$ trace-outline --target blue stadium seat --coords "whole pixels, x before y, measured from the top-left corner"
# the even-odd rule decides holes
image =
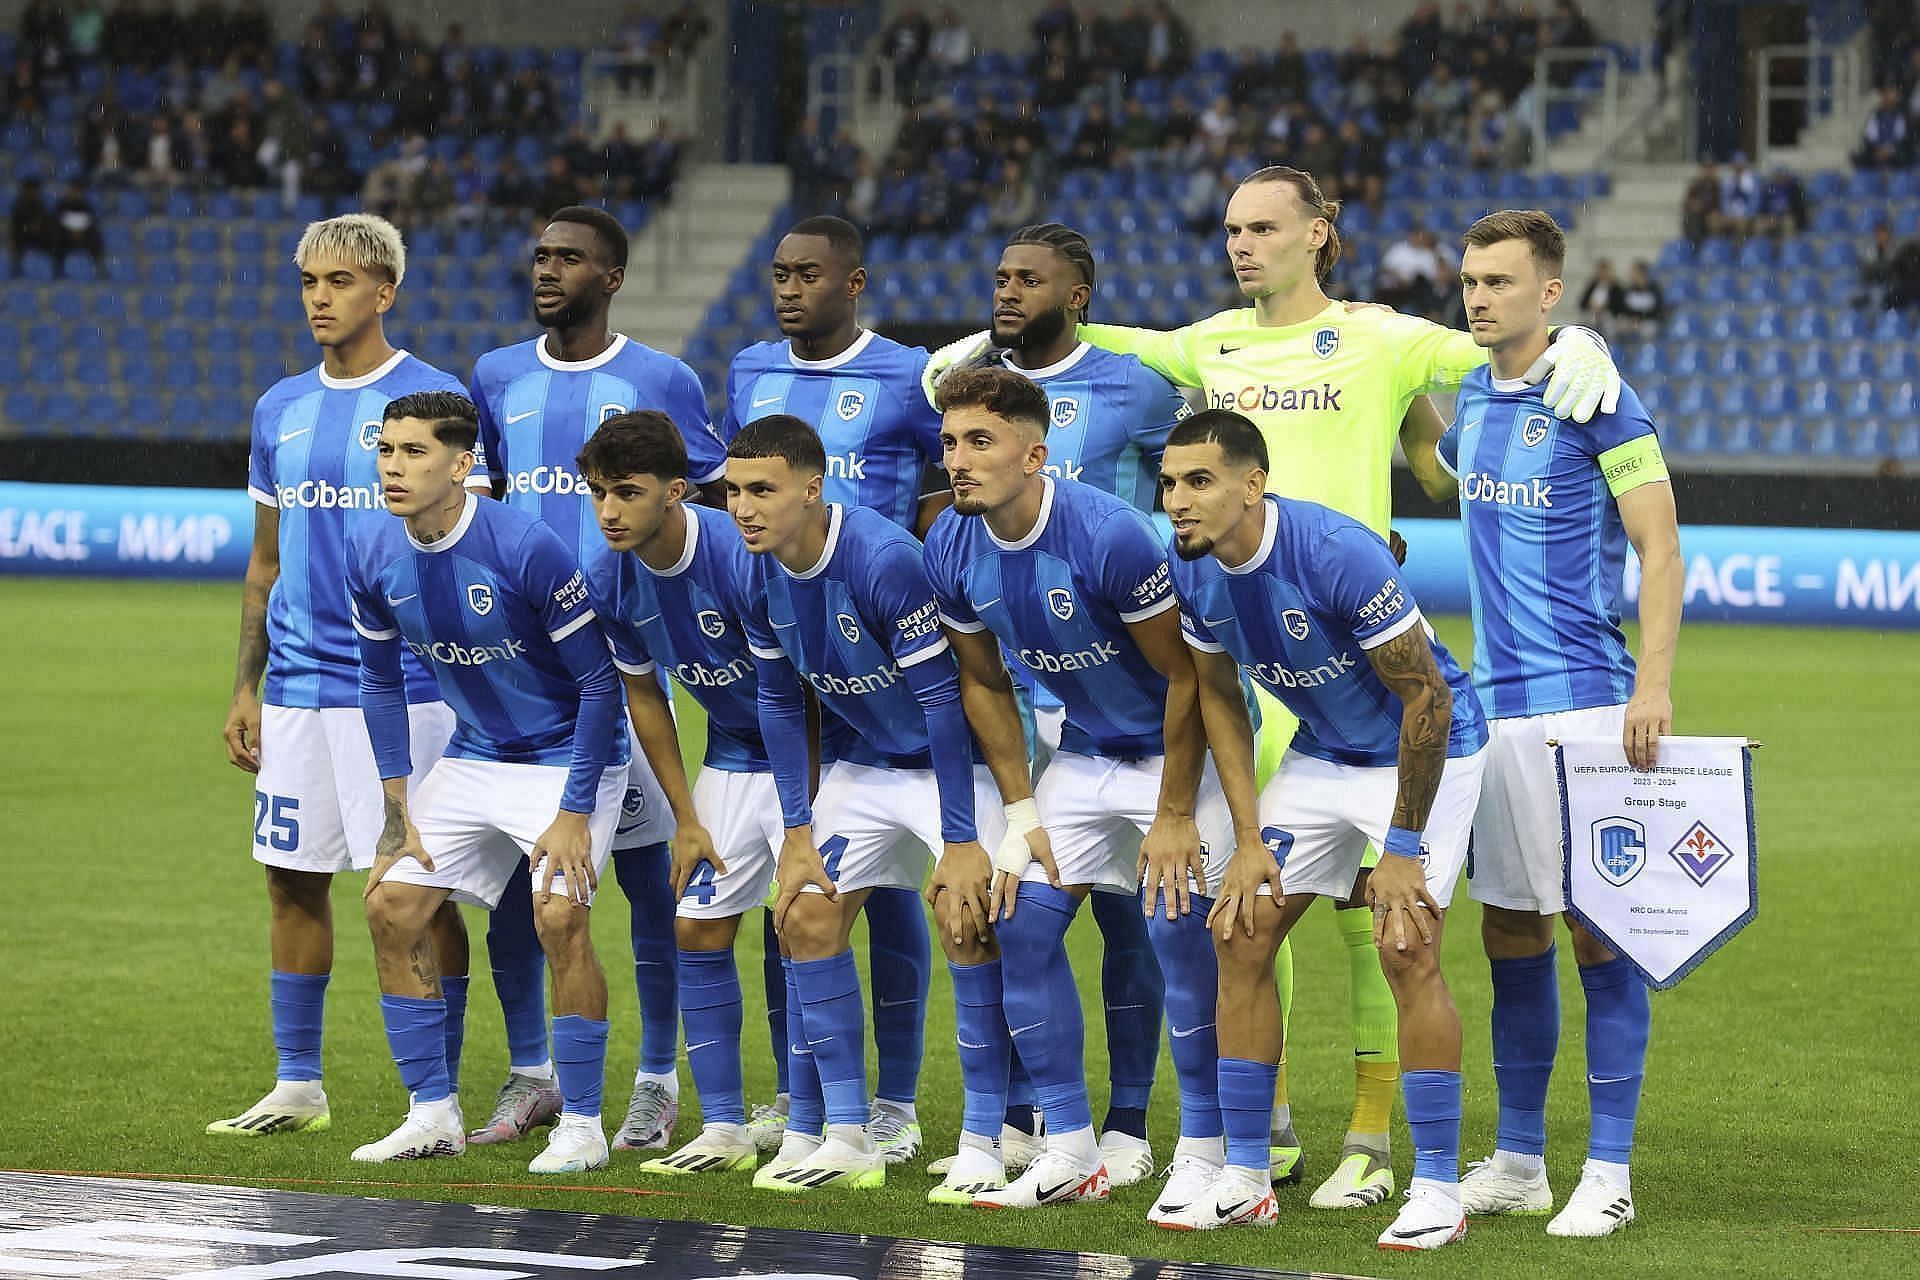
[[[1848,434],[1843,423],[1834,417],[1807,419],[1803,424],[1806,431],[1808,452],[1816,456],[1837,457],[1846,455],[1848,451]]]
[[[1781,248],[1779,263],[1780,267],[1792,269],[1814,267],[1817,263],[1817,253],[1815,245],[1805,237],[1795,237],[1784,242]]]
[[[1827,379],[1815,379],[1802,382],[1800,389],[1803,411],[1811,415],[1839,413],[1843,396],[1839,387]]]
[[[65,278],[71,283],[82,284],[91,283],[99,278],[100,268],[91,256],[83,253],[69,253],[64,258],[62,268]]]
[[[1783,313],[1776,307],[1767,306],[1757,309],[1753,314],[1749,332],[1751,338],[1763,341],[1776,341],[1786,336],[1787,322]]]
[[[1847,456],[1864,459],[1876,459],[1886,457],[1892,452],[1889,435],[1885,424],[1877,420],[1852,424],[1851,430],[1843,432],[1841,449]]]
[[[1754,360],[1753,367],[1755,373],[1760,376],[1774,378],[1789,376],[1793,373],[1793,358],[1791,349],[1776,343],[1759,348]]]
[[[1748,347],[1743,342],[1732,342],[1723,346],[1712,361],[1711,373],[1720,377],[1740,377],[1750,373],[1752,364]]]
[[[41,397],[36,393],[23,390],[15,390],[6,393],[0,407],[11,422],[24,428],[29,428],[41,419]]]
[[[1920,395],[1914,382],[1908,381],[1892,385],[1892,390],[1885,394],[1886,414],[1894,420],[1910,420],[1920,413]]]
[[[1701,337],[1704,326],[1697,320],[1692,312],[1682,311],[1667,322],[1663,335],[1670,340],[1681,340]]]
[[[1771,240],[1760,237],[1752,237],[1743,242],[1738,250],[1737,265],[1742,269],[1765,269],[1773,267],[1777,260],[1776,248]]]
[[[1808,439],[1799,424],[1791,420],[1784,420],[1769,424],[1761,439],[1761,450],[1771,456],[1784,457],[1799,456],[1810,452]]]
[[[1707,327],[1708,336],[1716,340],[1725,341],[1742,339],[1747,336],[1748,326],[1746,319],[1739,312],[1724,310],[1709,320]]]
[[[1751,416],[1755,411],[1755,399],[1749,383],[1744,378],[1722,383],[1713,407],[1721,416],[1729,418],[1743,418]]]
[[[1709,237],[1700,246],[1695,261],[1703,267],[1723,270],[1735,266],[1736,251],[1731,241],[1723,237]]]
[[[1835,340],[1850,341],[1864,339],[1870,336],[1873,325],[1859,313],[1849,309],[1841,311],[1833,316],[1830,329],[1831,335]]]
[[[1699,379],[1682,382],[1675,395],[1673,407],[1676,413],[1688,416],[1704,414],[1710,412],[1714,407],[1709,391],[1709,384]]]
[[[1805,312],[1795,318],[1790,331],[1790,336],[1797,342],[1813,342],[1824,341],[1828,337],[1829,327],[1826,317],[1818,312]]]
[[[56,278],[56,264],[52,255],[36,250],[28,250],[20,257],[19,278],[36,284],[50,282]]]
[[[1713,420],[1704,414],[1696,413],[1680,419],[1670,436],[1676,453],[1683,455],[1696,455],[1710,453],[1713,449]]]
[[[1892,457],[1905,461],[1911,461],[1920,457],[1920,425],[1908,423],[1901,425],[1891,433],[1888,451]]]
[[[1872,335],[1875,341],[1883,343],[1904,343],[1914,336],[1905,315],[1900,311],[1887,310],[1880,313],[1873,322]]]
[[[1839,377],[1850,379],[1871,379],[1877,375],[1877,363],[1873,349],[1868,344],[1856,343],[1844,348],[1834,370]]]
[[[1774,378],[1763,384],[1758,397],[1757,410],[1763,417],[1779,417],[1796,412],[1798,408],[1798,396],[1794,384],[1782,378]]]
[[[1879,372],[1883,378],[1911,380],[1920,377],[1920,356],[1909,343],[1901,343],[1888,347],[1883,353]]]
[[[1713,449],[1717,452],[1736,455],[1756,452],[1759,444],[1759,433],[1756,425],[1750,418],[1742,417],[1720,422],[1713,434]]]
[[[1847,239],[1832,239],[1823,244],[1819,252],[1819,266],[1824,269],[1833,270],[1850,270],[1857,266],[1857,253],[1853,244]]]
[[[1667,353],[1664,371],[1669,375],[1695,376],[1705,372],[1707,365],[1706,349],[1700,342],[1682,341],[1664,346]],[[1650,347],[1659,349],[1664,345],[1660,343],[1649,343]],[[1674,337],[1670,327],[1667,337]]]
[[[1871,381],[1856,382],[1846,396],[1845,412],[1855,419],[1880,416],[1885,410],[1885,402],[1877,384]]]
[[[81,416],[79,400],[74,394],[63,389],[48,391],[41,402],[39,416],[49,429],[50,433],[58,434],[71,427]]]

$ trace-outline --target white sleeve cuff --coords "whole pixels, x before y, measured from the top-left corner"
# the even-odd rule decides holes
[[[361,636],[371,641],[386,641],[398,638],[399,632],[395,629],[377,630],[368,628],[362,624],[358,617],[354,616],[351,620],[354,630]]]
[[[986,624],[980,621],[965,622],[954,618],[943,612],[939,612],[938,617],[942,625],[954,631],[965,634],[974,634],[987,630]]]
[[[651,674],[656,670],[656,663],[650,661],[639,664],[628,663],[615,654],[613,661],[615,668],[624,674],[634,676],[643,676]]]
[[[767,660],[784,659],[788,656],[783,649],[776,647],[765,647],[749,644],[749,651],[755,657]]]
[[[946,638],[942,637],[935,642],[909,655],[895,659],[903,669],[911,667],[947,651],[949,646]]]
[[[559,643],[596,619],[596,614],[591,610],[587,610],[558,630],[550,633],[550,639],[555,643]]]
[[[1177,597],[1169,591],[1169,594],[1153,604],[1142,609],[1130,612],[1123,612],[1119,615],[1124,623],[1131,624],[1147,620],[1177,606]]]
[[[1183,629],[1182,634],[1188,646],[1199,651],[1209,653],[1222,653],[1226,651],[1224,646],[1216,642],[1204,640]]]
[[[249,483],[247,487],[247,494],[258,504],[277,509],[279,505],[276,495],[263,490]]]
[[[1411,610],[1405,615],[1383,630],[1363,639],[1358,639],[1359,646],[1364,650],[1371,650],[1388,642],[1409,630],[1414,626],[1422,622],[1421,612],[1416,608]]]

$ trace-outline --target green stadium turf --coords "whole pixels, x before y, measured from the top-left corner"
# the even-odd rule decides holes
[[[435,1198],[1375,1274],[1914,1274],[1920,1219],[1912,1149],[1917,894],[1897,796],[1914,794],[1920,746],[1912,725],[1920,635],[1693,625],[1683,632],[1677,695],[1682,731],[1752,734],[1767,743],[1756,768],[1764,908],[1758,921],[1676,990],[1658,995],[1635,1179],[1640,1223],[1603,1242],[1548,1241],[1542,1219],[1475,1220],[1466,1243],[1429,1258],[1382,1255],[1371,1244],[1392,1209],[1327,1214],[1306,1207],[1307,1188],[1283,1189],[1278,1229],[1174,1235],[1144,1225],[1153,1185],[1118,1192],[1109,1206],[994,1215],[928,1208],[929,1177],[914,1167],[877,1192],[791,1200],[750,1192],[745,1176],[670,1182],[639,1177],[631,1154],[595,1176],[536,1184],[524,1169],[537,1144],[471,1149],[462,1160],[382,1167],[351,1165],[348,1152],[396,1123],[404,1103],[382,1034],[355,876],[338,885],[339,942],[325,1056],[335,1127],[323,1135],[255,1140],[203,1137],[203,1124],[247,1105],[272,1081],[266,1002],[266,921],[260,873],[249,858],[249,779],[226,765],[218,737],[229,686],[238,593],[234,586],[2,579],[0,738],[5,880],[14,902],[0,936],[0,1036],[8,1084],[0,1094],[0,1167],[134,1172],[346,1193]],[[1312,1185],[1337,1151],[1350,1099],[1344,963],[1325,915],[1315,912],[1297,941],[1298,991],[1289,1066]],[[1485,1155],[1496,1119],[1487,1030],[1488,986],[1470,902],[1451,921],[1445,957],[1467,1030],[1465,1155]],[[1570,963],[1561,968],[1567,1024],[1551,1102],[1550,1174],[1561,1198],[1576,1182],[1585,1136],[1580,991]],[[929,1155],[953,1149],[959,1099],[948,984],[936,973],[921,1102]],[[617,887],[595,927],[614,991],[608,1121],[623,1109],[638,1033]],[[502,1029],[484,966],[476,963],[465,1057],[466,1111],[483,1116],[505,1068]],[[760,930],[743,929],[749,1099],[769,1099],[772,1077],[758,1005]],[[1089,1066],[1098,1107],[1105,1091],[1093,931],[1083,917],[1073,937],[1089,1008]],[[1153,1131],[1163,1161],[1175,1130],[1173,1074],[1163,1055]],[[1395,1165],[1404,1183],[1411,1155],[1397,1118]],[[1455,619],[1443,631],[1464,651],[1468,628]],[[679,1137],[696,1130],[689,1086]]]

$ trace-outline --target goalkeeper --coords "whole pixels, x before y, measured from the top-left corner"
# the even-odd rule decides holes
[[[1078,337],[1105,349],[1132,354],[1176,384],[1202,389],[1208,406],[1240,412],[1260,427],[1272,461],[1268,487],[1278,495],[1320,503],[1361,521],[1385,538],[1390,535],[1392,455],[1396,438],[1418,478],[1438,472],[1435,449],[1445,424],[1424,393],[1451,389],[1488,358],[1470,334],[1372,306],[1358,308],[1328,299],[1321,285],[1339,259],[1338,202],[1326,200],[1311,174],[1275,165],[1248,176],[1230,199],[1224,221],[1228,257],[1247,307],[1225,311],[1169,332],[1105,325],[1080,325]],[[1381,1203],[1394,1193],[1387,1135],[1398,1071],[1395,1007],[1379,968],[1370,913],[1358,901],[1339,905],[1335,918],[1348,955],[1356,1079],[1355,1106],[1340,1161],[1309,1201],[1317,1208],[1359,1207]],[[1543,397],[1554,414],[1583,422],[1618,399],[1619,377],[1603,343],[1591,330],[1558,329],[1547,352],[1527,374],[1530,382],[1552,375]],[[1272,1117],[1274,1182],[1299,1181],[1303,1155],[1291,1122],[1283,1057]],[[1277,701],[1262,696],[1261,780],[1273,772],[1297,723]],[[984,332],[944,348],[928,363],[929,388],[946,368],[981,356],[991,337]],[[1283,1004],[1291,1006],[1292,957],[1284,944],[1277,963]]]

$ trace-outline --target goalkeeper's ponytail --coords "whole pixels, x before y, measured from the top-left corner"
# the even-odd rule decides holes
[[[1242,185],[1264,182],[1282,183],[1290,187],[1309,212],[1327,223],[1326,239],[1316,252],[1315,264],[1316,279],[1324,283],[1341,257],[1342,247],[1336,221],[1341,205],[1340,201],[1327,199],[1312,174],[1288,166],[1276,165],[1263,168],[1246,177]]]

